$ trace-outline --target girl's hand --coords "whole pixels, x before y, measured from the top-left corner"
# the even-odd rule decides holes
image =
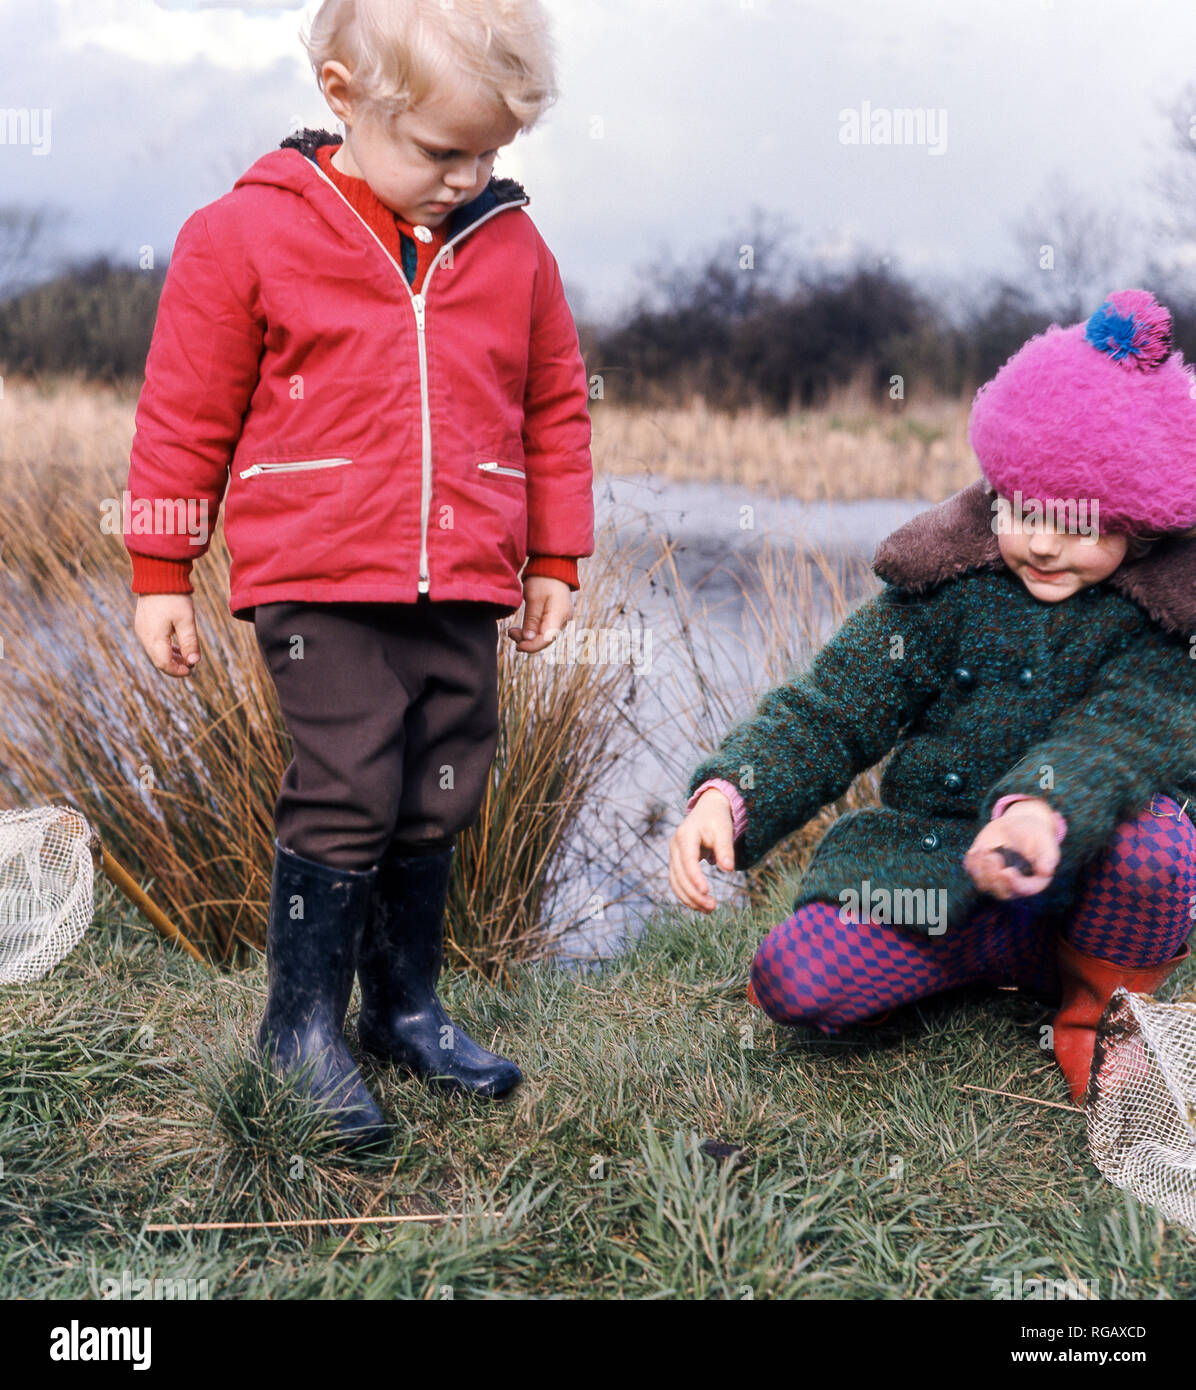
[[[699,799],[671,838],[669,850],[669,882],[676,897],[686,905],[704,912],[712,912],[716,905],[707,880],[698,867],[700,859],[713,860],[726,872],[734,869],[732,808],[726,796],[714,789],[708,789]]]
[[[1060,858],[1052,810],[1046,801],[1035,798],[1013,804],[999,817],[980,829],[964,858],[964,866],[979,889],[1001,900],[1031,896],[1044,890],[1050,883]],[[1017,851],[1029,861],[1035,873],[1028,877],[1011,865],[1007,865],[998,850],[1001,845]]]
[[[524,610],[522,627],[508,627],[507,634],[516,644],[516,650],[529,653],[541,651],[553,642],[573,616],[572,591],[564,581],[545,576],[534,575],[523,580]]]
[[[187,677],[200,659],[199,643],[192,599],[189,594],[153,594],[139,596],[135,615],[134,630],[155,667],[167,675],[178,677]]]

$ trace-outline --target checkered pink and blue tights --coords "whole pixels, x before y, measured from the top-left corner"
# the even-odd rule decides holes
[[[751,982],[762,1009],[783,1024],[812,1026],[829,1035],[877,1013],[964,984],[1014,985],[1047,996],[1059,993],[1054,941],[1059,920],[1042,911],[1042,896],[1004,901],[989,899],[965,922],[933,938],[907,925],[841,921],[838,903],[811,901],[773,929],[756,952]],[[1076,950],[1127,966],[1144,966],[1167,961],[1179,951],[1192,925],[1196,896],[1196,827],[1174,800],[1160,794],[1142,815],[1119,826],[1106,848],[1079,871],[1074,907],[1063,931]]]

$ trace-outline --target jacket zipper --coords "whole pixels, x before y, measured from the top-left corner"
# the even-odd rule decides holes
[[[476,466],[483,471],[522,478],[526,477],[526,471],[502,465],[497,462],[481,462]]]
[[[239,476],[244,479],[266,472],[296,471],[334,467],[350,464],[353,460],[346,458],[329,458],[325,459],[292,462],[258,463],[240,471]]]
[[[416,324],[420,375],[422,452],[421,485],[421,529],[418,592],[422,594],[429,591],[427,533],[430,505],[432,458],[429,388],[425,330],[426,326],[426,299],[429,282],[445,251],[486,221],[504,211],[523,206],[527,198],[500,204],[472,223],[444,244],[428,271],[418,293],[414,293],[402,270],[383,242],[317,162],[309,161],[371,235],[390,262],[411,299]]]

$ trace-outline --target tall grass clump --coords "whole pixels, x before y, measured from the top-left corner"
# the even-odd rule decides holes
[[[494,765],[477,821],[459,836],[448,908],[450,953],[488,974],[543,953],[547,932],[560,936],[561,856],[584,811],[627,748],[620,710],[627,696],[630,668],[616,663],[558,662],[519,653],[505,635],[500,635],[499,668],[500,728]],[[629,580],[609,528],[598,537],[596,557],[584,563],[584,586],[575,600],[575,621],[579,627],[610,627],[626,600]]]

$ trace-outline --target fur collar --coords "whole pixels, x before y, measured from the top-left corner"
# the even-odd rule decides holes
[[[983,478],[907,522],[883,540],[876,550],[872,568],[882,580],[917,593],[973,569],[1003,569],[996,533],[992,529],[991,497]],[[1139,605],[1151,618],[1168,631],[1186,637],[1196,634],[1196,538],[1164,537],[1142,559],[1123,563],[1105,582]]]

